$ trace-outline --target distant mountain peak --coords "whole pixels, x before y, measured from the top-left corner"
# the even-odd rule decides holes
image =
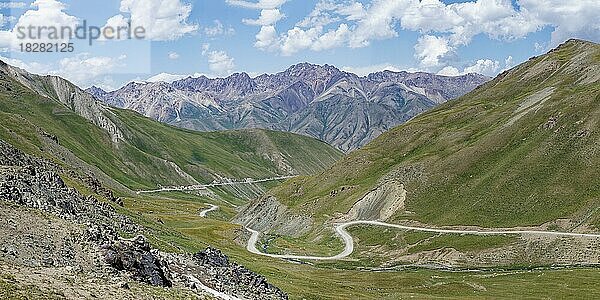
[[[94,85],[85,90],[93,94],[96,93],[100,93],[104,94],[108,92],[107,91],[101,88]]]
[[[551,53],[563,50],[572,47],[580,47],[586,49],[591,49],[598,46],[596,45],[599,45],[595,43],[590,41],[579,39],[572,38],[568,40],[559,45],[553,49],[552,49],[547,53]]]
[[[241,72],[237,73],[234,73],[227,77],[227,79],[238,80],[251,80],[251,77],[245,72]]]
[[[291,66],[282,73],[286,75],[294,77],[302,77],[307,75],[320,74],[332,74],[341,73],[343,72],[334,66],[326,64],[321,65],[305,62],[302,63],[299,63]]]
[[[563,44],[559,45],[559,49],[562,45],[563,46],[578,44],[582,44],[590,46],[594,46],[597,45],[596,43],[586,40],[574,38],[571,38],[564,42]]]

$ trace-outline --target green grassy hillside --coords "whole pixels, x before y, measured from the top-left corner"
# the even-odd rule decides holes
[[[537,225],[560,218],[569,218],[575,226],[585,223],[600,225],[598,214],[594,214],[600,203],[600,45],[588,42],[572,40],[545,55],[531,59],[525,63],[504,73],[465,96],[441,106],[412,120],[408,123],[386,133],[362,149],[352,153],[321,174],[313,177],[297,179],[271,191],[274,196],[299,214],[310,214],[321,224],[336,214],[346,213],[364,195],[384,182],[393,179],[404,184],[407,191],[405,210],[399,211],[390,220],[411,219],[431,224],[446,225],[476,225],[490,227],[504,227]]]
[[[275,175],[306,174],[317,172],[330,165],[341,156],[340,152],[320,141],[299,135],[260,130],[202,133],[179,129],[151,120],[131,111],[109,108],[84,97],[72,96],[78,89],[65,81],[52,85],[58,78],[15,73],[11,67],[4,66],[0,75],[0,137],[30,153],[46,156],[64,164],[96,167],[110,178],[131,189],[153,188],[159,185],[181,185],[210,182],[218,177],[237,178],[267,178]],[[119,138],[93,123],[89,120],[95,120],[114,132],[118,132]],[[64,99],[59,96],[73,90],[71,96]],[[89,115],[93,110],[102,116]]]

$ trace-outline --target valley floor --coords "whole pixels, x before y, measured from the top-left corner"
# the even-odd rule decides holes
[[[283,259],[252,254],[247,251],[248,239],[253,244],[261,241],[239,226],[228,222],[235,212],[234,208],[211,199],[183,193],[162,193],[155,195],[125,199],[126,208],[147,220],[160,220],[163,224],[152,222],[146,225],[157,229],[153,240],[164,248],[191,251],[210,245],[221,249],[236,261],[267,277],[269,281],[288,292],[291,299],[400,299],[414,297],[423,299],[442,298],[452,299],[508,298],[534,299],[545,298],[570,298],[591,299],[600,297],[600,291],[597,284],[600,280],[600,272],[595,268],[556,268],[533,265],[517,265],[505,268],[483,269],[476,271],[447,271],[407,266],[395,269],[362,268],[357,262],[362,256],[364,239],[362,234],[357,235],[360,240],[352,255],[337,261],[310,261],[299,259]],[[382,230],[388,227],[356,224],[357,228],[348,226],[348,232],[356,239],[357,230],[364,226],[369,226]],[[198,212],[207,212],[206,217],[200,217]],[[219,205],[219,210],[207,211]],[[159,229],[163,227],[170,228],[167,232]]]

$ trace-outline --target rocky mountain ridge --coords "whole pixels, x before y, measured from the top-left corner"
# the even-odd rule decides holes
[[[363,77],[340,70],[333,66],[301,63],[275,74],[266,74],[251,78],[247,73],[237,73],[225,78],[190,77],[170,83],[163,82],[149,83],[132,82],[115,91],[107,92],[95,87],[89,88],[88,92],[109,105],[133,110],[159,121],[185,128],[203,131],[246,128],[259,128],[293,132],[321,139],[343,151],[351,151],[362,146],[384,132],[439,104],[467,93],[488,80],[485,76],[474,74],[452,77],[441,76],[425,73],[417,73],[382,71]]]
[[[104,103],[98,101],[88,93],[71,83],[57,76],[41,76],[29,73],[22,69],[9,65],[0,60],[0,74],[16,81],[43,97],[49,98],[65,105],[74,112],[88,120],[97,126],[107,131],[115,142],[123,138],[123,133],[113,121],[108,116],[111,112]]]

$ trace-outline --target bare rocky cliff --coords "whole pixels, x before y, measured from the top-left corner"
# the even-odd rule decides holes
[[[104,103],[99,101],[89,93],[84,91],[66,80],[56,76],[40,76],[29,73],[19,68],[11,66],[1,61],[0,62],[0,71],[6,76],[20,83],[43,97],[46,97],[62,103],[74,112],[78,114],[91,122],[95,125],[107,131],[115,142],[123,138],[123,134],[115,123],[111,120],[110,116],[111,112]]]
[[[312,218],[296,214],[280,203],[275,197],[267,196],[253,201],[246,205],[239,213],[233,222],[253,229],[262,232],[267,232],[298,237],[309,230],[313,224]]]

